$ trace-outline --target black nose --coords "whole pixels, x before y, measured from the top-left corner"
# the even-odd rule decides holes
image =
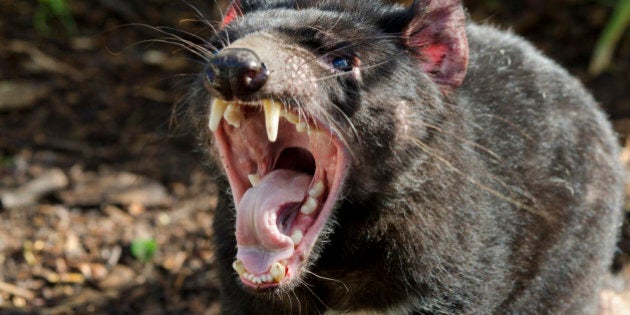
[[[244,99],[260,90],[267,80],[268,72],[266,68],[254,51],[242,48],[228,48],[220,52],[210,60],[206,69],[205,78],[205,85],[208,90],[213,96],[227,100],[231,100],[237,98]]]

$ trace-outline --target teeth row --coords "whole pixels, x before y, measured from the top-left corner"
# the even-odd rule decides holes
[[[324,190],[324,184],[322,181],[318,181],[309,191],[309,196],[314,198],[318,198],[323,194]]]
[[[280,117],[284,117],[288,121],[296,126],[297,132],[304,132],[308,130],[308,125],[304,122],[300,122],[299,116],[295,113],[283,110],[284,104],[270,99],[266,99],[261,101],[263,107],[265,118],[265,126],[269,142],[274,142],[277,140]],[[211,111],[209,121],[209,129],[214,132],[218,129],[222,118],[225,118],[226,122],[234,127],[239,128],[244,116],[239,104],[218,99],[214,99],[211,105]]]
[[[300,123],[296,124],[296,130],[301,133],[306,132],[308,128],[307,124],[303,122],[298,122]]]
[[[270,283],[278,283],[282,281],[286,275],[286,267],[279,262],[275,262],[268,273],[258,276],[252,274],[247,272],[243,264],[240,260],[236,260],[232,265],[234,270],[242,277],[250,281],[255,284]]]
[[[324,191],[325,187],[323,181],[319,181],[308,191],[308,197],[302,206],[300,210],[302,214],[309,215],[313,213],[317,209],[318,203],[317,198],[321,197]]]
[[[285,112],[283,116],[291,123],[295,125],[298,132],[303,132],[307,131],[308,127],[306,123],[305,122],[301,122],[298,115],[294,113],[290,112]]]
[[[241,124],[241,122],[244,118],[244,114],[243,112],[237,105],[233,104],[229,104],[227,107],[223,116],[226,121],[229,124],[237,128],[239,128]]]
[[[249,273],[245,273],[244,272],[243,277],[249,280],[253,283],[255,284],[270,283],[274,282],[274,280],[270,273],[265,274],[260,276],[255,276]]]
[[[261,179],[260,175],[256,174],[251,174],[247,176],[252,186],[253,187],[257,186]]]
[[[246,271],[246,269],[244,265],[241,260],[235,260],[232,266],[235,271],[240,275],[243,275]]]
[[[298,230],[295,230],[291,236],[291,238],[295,246],[296,244],[296,246],[300,243],[304,236],[302,231]]]
[[[302,214],[309,215],[313,213],[316,210],[317,206],[317,201],[316,199],[312,197],[308,197],[306,201],[302,206],[300,210]]]
[[[282,264],[279,262],[275,262],[272,266],[270,270],[270,273],[273,278],[276,282],[279,282],[283,280],[286,275],[286,267]]]

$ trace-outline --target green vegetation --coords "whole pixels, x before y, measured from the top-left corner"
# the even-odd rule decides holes
[[[0,153],[0,170],[4,168],[10,168],[14,165],[16,160],[15,156],[6,156]]]
[[[598,41],[594,50],[589,68],[589,72],[593,75],[597,75],[608,67],[617,44],[624,32],[628,27],[630,20],[630,0],[618,0],[616,7],[612,15],[602,33]]]
[[[154,255],[157,250],[158,245],[155,239],[135,239],[131,244],[130,250],[134,258],[140,261],[145,264],[151,261]]]
[[[77,26],[71,14],[66,0],[38,0],[39,4],[37,9],[33,17],[34,26],[40,34],[50,37],[53,33],[53,29],[51,26],[51,21],[56,18],[63,26],[69,35],[74,35],[77,31]]]

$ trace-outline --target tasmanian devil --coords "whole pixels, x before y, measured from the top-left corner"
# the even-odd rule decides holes
[[[205,118],[206,143],[220,173],[221,194],[214,224],[218,264],[222,283],[222,312],[228,314],[586,314],[596,312],[601,279],[610,263],[621,218],[622,170],[617,160],[618,146],[609,125],[595,101],[576,79],[516,35],[468,22],[460,0],[416,0],[409,7],[377,1],[349,0],[244,0],[232,2],[215,37],[208,41],[205,68],[192,97]]]

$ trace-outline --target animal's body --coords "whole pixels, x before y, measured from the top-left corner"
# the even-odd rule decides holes
[[[621,216],[622,182],[617,143],[603,113],[578,81],[518,36],[466,21],[460,2],[453,0],[419,0],[409,8],[372,1],[243,1],[233,3],[217,36],[212,42],[219,52],[209,58],[198,95],[200,109],[210,109],[210,151],[220,169],[222,188],[214,225],[222,287],[222,311],[226,314],[333,314],[351,312],[399,314],[594,314],[601,280],[611,262]]]

